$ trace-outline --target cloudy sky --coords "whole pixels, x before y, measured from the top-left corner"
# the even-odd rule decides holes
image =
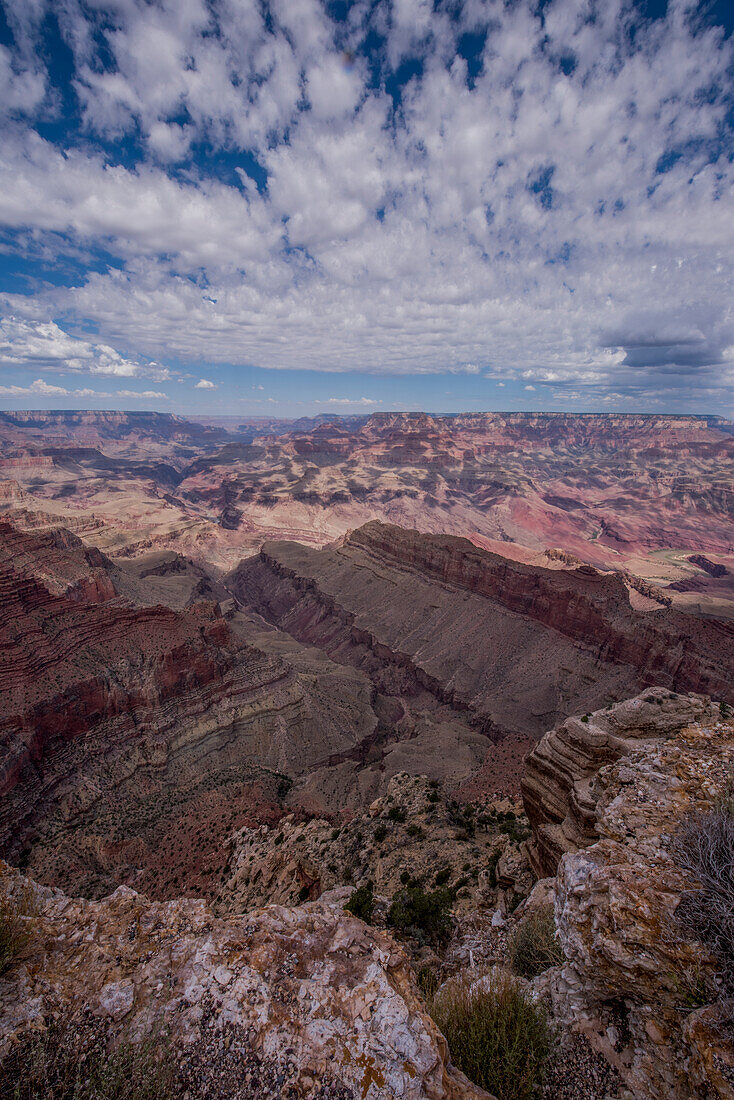
[[[699,411],[734,415],[734,37],[734,4],[680,0],[511,0],[0,0],[0,407],[154,408],[217,414],[290,415],[397,408],[443,410],[509,408]]]

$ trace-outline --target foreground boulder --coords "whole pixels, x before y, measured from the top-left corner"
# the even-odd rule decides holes
[[[448,1066],[447,1044],[422,1007],[404,954],[388,936],[371,929],[341,909],[339,891],[295,910],[273,905],[229,920],[215,918],[203,902],[189,899],[154,904],[124,886],[97,903],[38,886],[0,863],[0,892],[5,896],[33,895],[32,941],[0,980],[0,1060],[32,1031],[44,1028],[49,1019],[69,1018],[83,1009],[106,1023],[111,1041],[120,1036],[136,1041],[165,1028],[180,1051],[181,1066],[187,1065],[187,1051],[197,1051],[203,1078],[226,1047],[252,1053],[259,1067],[250,1093],[238,1086],[237,1096],[289,1095],[448,1100],[476,1100],[488,1096]],[[277,1088],[262,1077],[268,1066]]]

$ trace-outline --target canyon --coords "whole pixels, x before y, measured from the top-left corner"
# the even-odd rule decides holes
[[[93,525],[88,538],[104,552],[136,556],[149,550],[173,549],[216,571],[228,571],[268,540],[284,538],[321,546],[374,519],[429,533],[458,534],[484,547],[529,563],[544,564],[545,551],[562,552],[601,569],[626,572],[665,592],[679,609],[731,618],[734,601],[734,544],[732,540],[734,445],[732,423],[722,418],[669,415],[484,413],[435,416],[423,413],[378,413],[362,417],[325,416],[288,422],[276,419],[224,417],[185,420],[165,413],[1,413],[0,501],[11,507]],[[698,553],[726,571],[715,577],[695,562]]]
[[[243,1096],[353,1097],[486,1098],[456,1067],[431,1014],[425,974],[440,989],[506,972],[514,933],[551,906],[561,958],[520,987],[549,1011],[565,1050],[542,1095],[571,1100],[553,1081],[574,1058],[613,1095],[730,1098],[729,1049],[717,1033],[724,989],[717,954],[685,934],[657,942],[696,883],[676,862],[671,840],[687,818],[721,803],[731,774],[734,651],[733,430],[717,417],[391,414],[307,420],[187,420],[162,414],[0,413],[0,905],[26,904],[33,937],[19,964],[0,977],[0,1070],[51,1016],[67,1015],[117,1041],[139,1043],[148,1028],[166,1025],[182,1061],[181,1095],[214,1097],[222,1074],[249,1081]],[[390,915],[397,899],[424,895],[451,906],[444,939],[403,930]],[[367,924],[345,908],[360,891],[375,905]],[[705,977],[705,999],[688,1005],[697,965]]]

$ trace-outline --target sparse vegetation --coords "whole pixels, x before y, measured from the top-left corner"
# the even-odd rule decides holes
[[[61,1024],[52,1024],[43,1032],[30,1038],[11,1051],[0,1066],[0,1094],[10,1100],[136,1100],[169,1100],[173,1095],[174,1060],[168,1054],[169,1043],[158,1035],[134,1044],[123,1040],[112,1050],[108,1049],[106,1027],[89,1016]]]
[[[430,966],[426,965],[420,968],[417,975],[417,984],[426,1002],[430,1002],[435,995],[439,985],[439,978],[434,968]]]
[[[509,952],[513,971],[524,978],[531,979],[551,967],[559,965],[563,962],[563,955],[556,933],[553,906],[549,903],[539,907],[520,922],[510,937]]]
[[[375,843],[380,843],[386,838],[387,834],[387,827],[383,825],[379,825],[375,830],[373,835]]]
[[[551,1035],[545,1011],[533,1002],[511,975],[495,973],[483,978],[471,988],[467,978],[449,983],[434,997],[430,1006],[431,1014],[448,1041],[453,1062],[476,1084],[492,1093],[500,1100],[529,1100],[537,1094],[551,1046]]]
[[[693,875],[700,885],[684,894],[676,913],[679,925],[711,948],[720,960],[721,976],[727,993],[734,994],[734,850],[734,817],[731,812],[732,796],[728,792],[711,811],[693,815],[682,824],[672,842],[672,852],[679,866]]]
[[[387,814],[388,819],[397,823],[404,823],[406,819],[406,812],[400,805],[394,805],[389,810]]]
[[[6,896],[0,897],[0,975],[7,971],[21,954],[32,937],[32,926],[31,919],[35,914],[32,896],[28,891],[17,897]]]
[[[353,892],[349,900],[345,906],[345,909],[366,923],[371,925],[374,909],[374,889],[372,881],[368,881]]]

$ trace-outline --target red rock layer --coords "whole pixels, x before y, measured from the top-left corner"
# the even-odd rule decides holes
[[[214,604],[202,603],[182,614],[161,606],[142,608],[127,606],[118,596],[98,551],[89,551],[69,532],[29,533],[0,522],[0,793],[8,794],[28,767],[42,773],[47,746],[54,740],[68,741],[88,735],[108,720],[117,720],[117,734],[122,727],[132,739],[154,731],[162,735],[175,723],[201,716],[216,705],[236,706],[244,696],[283,676],[282,666],[235,638]],[[165,711],[168,702],[176,702],[174,712]]]

